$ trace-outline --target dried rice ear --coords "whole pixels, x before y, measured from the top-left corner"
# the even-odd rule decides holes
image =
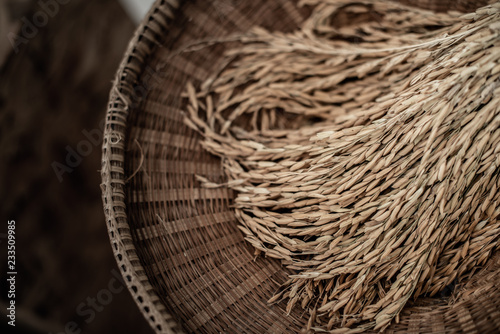
[[[278,259],[294,273],[270,301],[288,300],[287,310],[303,307],[309,316],[306,330],[360,333],[369,329],[382,330],[391,324],[411,298],[436,294],[474,272],[500,246],[500,157],[500,8],[498,4],[480,9],[473,14],[435,13],[385,1],[360,1],[353,5],[347,1],[309,0],[301,3],[317,6],[299,31],[286,34],[269,32],[257,27],[240,38],[241,46],[228,51],[225,67],[200,89],[188,84],[186,91],[186,124],[202,134],[204,148],[222,158],[229,185],[237,194],[234,205],[241,231],[259,254]],[[361,14],[360,20],[341,28],[335,26],[340,13],[347,15]],[[199,180],[206,188],[218,188],[219,184],[200,176]]]

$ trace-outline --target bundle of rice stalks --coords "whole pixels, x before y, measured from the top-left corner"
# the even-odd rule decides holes
[[[190,83],[187,87],[186,124],[202,134],[204,147],[221,158],[229,181],[226,185],[236,190],[235,209],[243,232],[257,252],[278,259],[294,273],[270,301],[288,300],[288,311],[298,303],[310,313],[308,329],[361,332],[367,329],[385,329],[410,299],[423,295],[434,295],[479,267],[499,245],[500,225],[500,50],[500,4],[484,7],[471,14],[435,13],[384,1],[362,1],[304,0],[301,5],[316,6],[300,30],[290,33],[269,32],[257,27],[245,35],[228,38],[241,44],[228,52],[225,67],[196,90]],[[205,187],[218,187],[223,185],[198,177]]]

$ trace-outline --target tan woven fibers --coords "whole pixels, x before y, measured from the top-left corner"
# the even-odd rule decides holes
[[[226,66],[197,88],[188,83],[185,124],[202,134],[204,148],[222,159],[229,187],[236,190],[235,210],[245,237],[259,253],[282,260],[282,264],[295,272],[270,301],[288,300],[288,311],[300,306],[309,313],[308,330],[340,332],[362,332],[368,329],[384,329],[396,318],[409,299],[424,295],[433,296],[451,284],[459,282],[486,261],[499,244],[500,224],[500,60],[500,4],[484,7],[471,14],[435,13],[384,1],[349,1],[305,0],[300,4],[314,7],[312,15],[293,33],[277,33],[254,27],[249,33],[225,39],[241,45],[226,52]],[[351,24],[336,26],[335,14],[341,9],[352,14]],[[222,186],[199,175],[205,188],[216,188]]]

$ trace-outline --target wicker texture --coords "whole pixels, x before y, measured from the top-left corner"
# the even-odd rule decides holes
[[[103,148],[102,177],[103,202],[113,250],[131,293],[153,328],[159,333],[199,332],[204,333],[226,332],[233,333],[299,333],[309,318],[297,307],[289,316],[285,315],[286,302],[271,306],[266,302],[288,276],[278,261],[262,257],[254,258],[252,247],[245,242],[231,207],[234,194],[226,188],[204,189],[194,176],[201,175],[211,180],[223,182],[224,176],[219,160],[206,152],[199,143],[200,136],[183,125],[182,102],[181,94],[188,79],[198,85],[221,66],[221,55],[228,45],[214,45],[197,52],[171,52],[197,40],[223,36],[259,25],[271,30],[291,31],[309,14],[308,8],[297,9],[295,1],[203,1],[184,3],[166,0],[157,2],[137,31],[118,71],[109,102]],[[495,333],[500,331],[500,256],[497,252],[489,261],[487,267],[450,297],[419,299],[402,312],[399,323],[392,324],[387,333]],[[483,3],[460,1],[453,4],[458,7],[450,8],[450,1],[421,1],[420,5],[435,10],[451,9],[468,10]]]

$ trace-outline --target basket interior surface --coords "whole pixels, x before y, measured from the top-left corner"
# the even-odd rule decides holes
[[[225,179],[219,159],[206,152],[199,143],[201,137],[183,124],[184,89],[189,79],[196,87],[223,66],[223,53],[232,43],[211,43],[207,41],[239,32],[244,32],[256,24],[270,30],[292,31],[311,13],[308,7],[298,9],[296,2],[287,0],[265,1],[214,0],[210,1],[195,1],[178,4],[173,1],[158,1],[132,41],[118,74],[110,99],[105,136],[103,166],[103,194],[109,232],[114,251],[130,290],[147,319],[157,332],[296,333],[305,327],[308,317],[299,306],[286,315],[286,302],[270,306],[267,301],[287,278],[288,273],[278,260],[254,256],[253,248],[244,240],[231,206],[235,194],[228,188],[204,189],[194,176],[201,175],[214,182],[223,183]],[[409,304],[387,331],[401,333],[445,333],[449,332],[492,333],[500,331],[500,256],[497,252],[489,261],[487,267],[449,296],[419,299]],[[427,8],[438,10],[449,7],[450,2],[424,2]],[[456,9],[469,10],[472,2],[455,2]],[[205,41],[189,49],[185,47],[201,40]]]

